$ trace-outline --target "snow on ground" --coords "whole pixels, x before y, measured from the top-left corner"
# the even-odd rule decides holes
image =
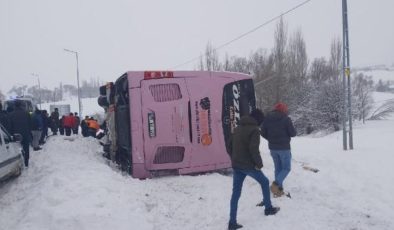
[[[95,139],[78,137],[68,138],[61,136],[52,136],[41,151],[31,152],[30,166],[22,172],[21,176],[0,185],[0,229],[33,230],[51,229],[80,230],[134,229],[153,230],[226,229],[232,185],[232,177],[216,173],[194,176],[173,176],[143,180],[138,180],[125,175],[101,156],[101,148]],[[238,221],[244,225],[244,229],[302,229],[385,230],[394,229],[394,221],[391,214],[394,209],[394,166],[392,168],[394,143],[394,119],[383,121],[369,121],[364,125],[357,125],[354,129],[354,151],[342,151],[342,132],[337,132],[321,138],[308,137],[297,137],[292,140],[293,165],[291,173],[285,183],[285,189],[291,193],[292,198],[272,198],[273,204],[282,207],[278,215],[265,217],[261,208],[255,206],[262,198],[258,184],[248,177],[245,181],[243,191],[239,204]],[[266,142],[262,140],[261,150],[264,163],[263,172],[273,181],[273,165]],[[305,164],[319,169],[318,174],[301,168]]]

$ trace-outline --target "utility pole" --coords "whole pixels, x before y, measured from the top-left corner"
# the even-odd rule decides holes
[[[41,99],[41,94],[40,83],[40,79],[38,74],[32,73],[31,74],[32,76],[37,77],[38,82],[39,94],[39,102],[40,110],[42,109],[41,106],[41,102],[42,104]]]
[[[343,27],[343,85],[344,97],[343,126],[343,134],[344,138],[343,142],[345,151],[347,149],[346,142],[346,123],[347,117],[349,120],[349,149],[352,150],[353,148],[353,138],[352,121],[352,117],[351,90],[350,67],[349,41],[348,28],[348,17],[347,0],[342,0],[342,5]],[[347,99],[346,96],[346,80],[347,82]]]
[[[82,116],[81,111],[81,105],[80,92],[79,75],[79,69],[78,56],[78,52],[66,49],[64,49],[64,51],[74,53],[76,55],[77,71],[77,84],[78,94],[78,98],[79,116]]]

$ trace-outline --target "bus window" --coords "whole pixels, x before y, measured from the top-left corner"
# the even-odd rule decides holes
[[[155,102],[163,102],[177,100],[182,98],[182,96],[180,88],[178,84],[170,83],[172,84],[159,84],[151,85],[150,84],[149,89],[151,93],[154,98]]]

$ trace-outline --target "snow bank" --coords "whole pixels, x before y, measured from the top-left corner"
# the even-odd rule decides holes
[[[78,137],[68,138],[61,136],[52,136],[41,151],[31,152],[31,159],[29,168],[23,171],[21,176],[0,186],[0,229],[35,230],[50,229],[77,230],[139,229],[153,230],[226,229],[232,185],[232,177],[215,173],[196,176],[175,176],[143,180],[137,180],[125,175],[101,156],[101,148],[95,139]],[[238,221],[244,225],[244,229],[273,229],[277,230],[302,229],[336,230],[363,229],[389,230],[394,229],[394,221],[391,214],[394,209],[394,169],[393,165],[394,133],[394,120],[369,121],[364,125],[359,125],[354,128],[354,151],[342,151],[342,132],[333,133],[322,138],[306,137],[293,138],[292,145],[293,163],[291,172],[285,183],[285,189],[291,193],[292,198],[273,198],[273,204],[282,207],[278,215],[265,217],[261,208],[255,206],[262,198],[261,191],[257,183],[250,178],[245,179],[243,191],[239,204]],[[261,149],[264,165],[263,172],[273,181],[273,165],[266,142],[262,140]],[[320,172],[316,173],[302,169],[304,165],[318,168]]]

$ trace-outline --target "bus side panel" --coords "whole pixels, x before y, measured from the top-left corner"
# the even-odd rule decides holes
[[[143,138],[142,134],[143,132],[141,112],[142,109],[141,104],[141,88],[130,88],[129,90],[130,100],[130,104],[131,132],[132,154],[131,152],[132,160],[132,176],[135,178],[147,178],[151,176],[145,167],[144,146]]]

